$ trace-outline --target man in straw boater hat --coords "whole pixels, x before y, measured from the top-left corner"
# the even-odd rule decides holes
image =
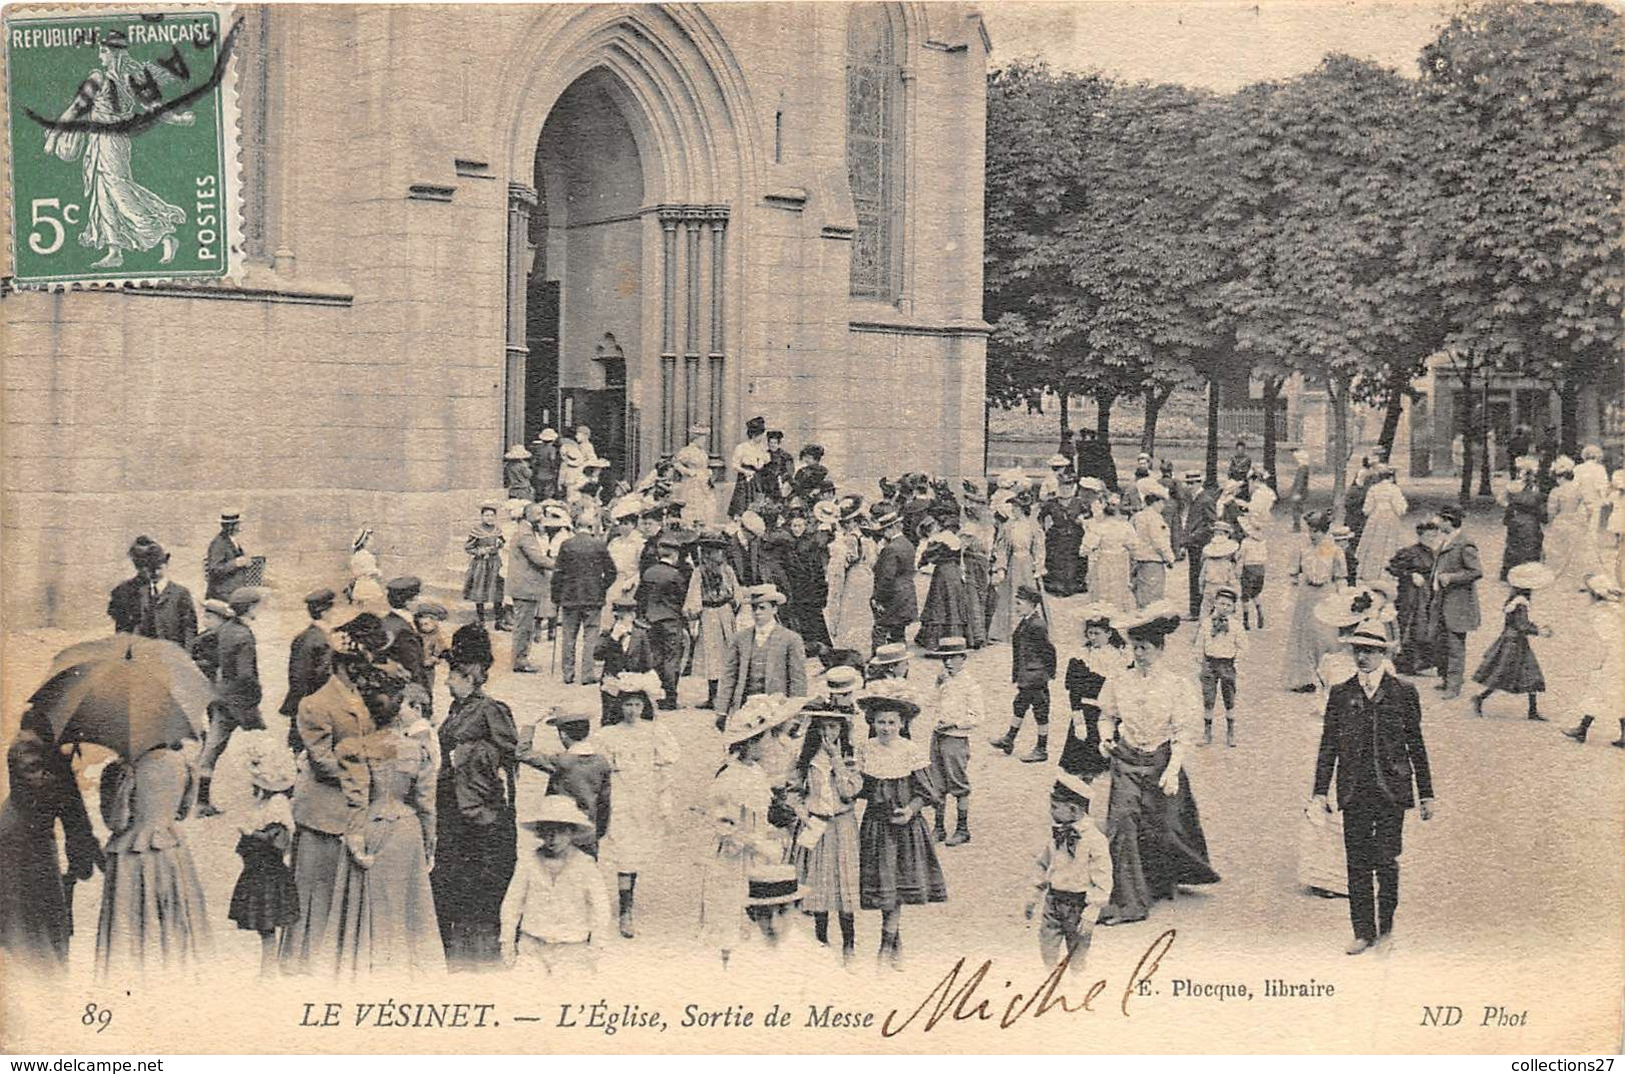
[[[187,649],[197,632],[197,615],[191,592],[166,576],[170,555],[158,543],[143,535],[135,539],[128,553],[136,572],[136,576],[118,584],[111,592],[107,613],[113,619],[115,633],[127,633],[170,641]]]
[[[251,624],[264,593],[259,588],[244,586],[232,593],[228,600],[233,615],[217,632],[217,670],[215,676],[215,701],[210,707],[210,722],[199,764],[197,812],[200,817],[212,817],[221,813],[209,800],[213,771],[234,730],[262,730],[265,726],[258,707],[263,694],[257,668],[257,643]]]
[[[753,623],[737,631],[729,648],[717,694],[717,722],[719,731],[726,726],[727,717],[740,709],[748,698],[758,695],[784,695],[790,697],[807,696],[806,659],[802,638],[777,622],[777,610],[787,599],[774,585],[765,584],[751,587],[747,592]]]
[[[245,553],[239,538],[243,512],[238,508],[226,508],[220,515],[220,532],[212,539],[205,556],[204,571],[207,584],[205,598],[227,600],[232,592],[246,584],[252,561]]]
[[[1111,761],[1107,817],[1114,871],[1113,894],[1100,922],[1114,924],[1144,920],[1156,900],[1172,898],[1179,886],[1217,883],[1220,878],[1209,862],[1206,842],[1186,769],[1196,738],[1201,701],[1187,671],[1175,667],[1165,654],[1167,639],[1182,625],[1178,610],[1167,603],[1146,608],[1121,626],[1134,653],[1134,666],[1121,674],[1108,677],[1100,695],[1102,722],[1101,754]]]
[[[942,662],[943,668],[937,680],[934,702],[936,723],[930,742],[931,778],[937,792],[933,838],[950,847],[970,842],[968,815],[971,790],[968,767],[970,738],[980,724],[984,711],[981,690],[973,678],[963,673],[968,657],[968,643],[963,637],[946,637],[924,656]],[[946,832],[947,801],[951,796],[957,803],[956,829],[951,835]]]
[[[1335,774],[1337,785],[1336,807],[1342,809],[1350,914],[1354,937],[1346,952],[1355,956],[1390,936],[1399,899],[1399,864],[1405,813],[1419,801],[1421,820],[1428,821],[1434,812],[1431,772],[1421,730],[1421,705],[1416,689],[1384,668],[1391,643],[1381,622],[1366,620],[1347,636],[1357,671],[1356,676],[1330,686],[1314,776],[1313,807],[1329,813],[1334,809],[1327,796]]]
[[[1042,914],[1038,931],[1040,954],[1047,966],[1057,966],[1064,946],[1070,974],[1083,971],[1095,924],[1111,896],[1113,879],[1109,843],[1091,814],[1091,788],[1075,776],[1063,771],[1058,772],[1050,794],[1051,835],[1037,856],[1033,882],[1034,893],[1025,907],[1025,917],[1031,920],[1042,901]]]
[[[500,950],[504,961],[516,968],[554,973],[564,970],[587,971],[595,970],[594,946],[611,934],[610,908],[605,887],[595,863],[578,845],[579,838],[592,829],[592,823],[570,797],[551,793],[542,799],[532,817],[518,825],[534,835],[538,842],[531,853],[520,855],[500,909]]]

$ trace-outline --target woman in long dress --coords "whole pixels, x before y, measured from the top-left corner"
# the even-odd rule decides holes
[[[714,710],[717,690],[735,634],[738,613],[743,594],[734,572],[725,555],[728,539],[723,535],[709,534],[699,538],[699,566],[692,571],[684,606],[684,614],[695,630],[692,674],[708,682],[707,700],[700,708]]]
[[[436,787],[437,836],[434,867],[429,877],[448,967],[455,970],[500,964],[500,908],[517,861],[517,832],[514,795],[517,772],[517,733],[510,707],[482,692],[493,660],[489,637],[478,624],[467,624],[455,633],[448,657],[448,683],[453,699],[439,733],[442,767]]]
[[[969,629],[969,613],[966,603],[964,578],[961,565],[963,548],[956,518],[944,519],[944,528],[930,536],[919,551],[920,566],[931,568],[929,586],[920,614],[920,626],[914,642],[922,648],[931,649],[944,637],[965,637]]]
[[[369,611],[380,615],[388,613],[382,576],[375,553],[375,534],[372,528],[363,528],[354,539],[348,566],[351,579],[346,591],[349,602],[364,612]]]
[[[1556,575],[1556,583],[1572,591],[1584,591],[1586,578],[1602,569],[1602,561],[1589,526],[1589,515],[1584,498],[1584,489],[1574,481],[1574,462],[1562,455],[1552,464],[1556,483],[1547,500],[1549,523],[1545,538],[1546,562]]]
[[[111,834],[105,848],[105,877],[96,946],[96,962],[99,973],[159,968],[172,969],[194,967],[212,954],[212,941],[202,885],[179,821],[189,814],[195,786],[191,767],[179,743],[150,749],[121,771],[115,782],[103,781],[103,817]]]
[[[1543,558],[1546,497],[1538,482],[1539,460],[1531,456],[1523,456],[1515,460],[1516,477],[1505,488],[1503,521],[1506,537],[1499,577],[1504,581],[1509,571],[1525,562],[1540,562]]]
[[[989,560],[989,596],[984,612],[987,625],[986,631],[989,642],[1009,642],[1013,629],[1013,592],[1010,582],[1010,571],[1012,555],[1012,519],[1015,509],[1012,501],[994,502],[992,509],[996,522]]]
[[[1338,648],[1335,631],[1314,616],[1315,607],[1332,594],[1342,590],[1347,571],[1344,553],[1328,536],[1330,517],[1326,511],[1315,511],[1305,516],[1309,541],[1294,551],[1290,574],[1295,595],[1283,671],[1283,687],[1304,693],[1313,690],[1318,680],[1317,669],[1321,656]]]
[[[1135,660],[1131,669],[1107,680],[1101,699],[1101,711],[1112,720],[1112,732],[1102,732],[1101,753],[1111,761],[1107,824],[1114,878],[1111,900],[1100,916],[1100,924],[1116,924],[1144,920],[1155,900],[1172,898],[1178,886],[1216,884],[1220,878],[1209,862],[1207,847],[1185,765],[1199,731],[1202,707],[1194,680],[1168,664],[1164,651],[1167,637],[1180,627],[1179,613],[1165,604],[1148,607],[1124,627]]]
[[[76,881],[88,880],[103,859],[70,763],[51,743],[55,740],[47,723],[30,712],[24,715],[20,731],[7,750],[9,795],[0,811],[0,861],[4,867],[0,882],[0,947],[15,964],[39,969],[66,967],[71,926],[70,885],[65,885],[55,831],[59,821],[63,829],[69,875]]]
[[[315,962],[340,976],[356,977],[379,971],[439,972],[446,966],[430,881],[436,834],[435,804],[437,776],[434,756],[423,742],[408,736],[399,724],[399,700],[377,710],[375,732],[338,743],[340,778],[350,816],[336,882],[338,910],[330,916]]]
[[[1128,666],[1123,639],[1113,627],[1112,619],[1121,616],[1121,610],[1107,604],[1093,604],[1082,610],[1085,641],[1084,654],[1069,660],[1064,679],[1070,710],[1067,733],[1058,766],[1064,771],[1089,785],[1109,770],[1109,763],[1100,750],[1101,732],[1100,698],[1109,679],[1123,674]]]
[[[143,99],[131,82],[138,78],[171,82],[175,79],[160,66],[142,65],[131,59],[124,45],[106,40],[98,46],[99,71],[92,71],[82,84],[79,93],[91,95],[91,107],[85,115],[80,97],[63,113],[62,120],[87,120],[97,125],[93,130],[52,130],[46,137],[44,150],[67,162],[81,157],[83,189],[88,200],[83,216],[85,227],[78,237],[80,246],[108,250],[94,267],[120,266],[125,250],[144,251],[161,246],[160,264],[170,263],[179,249],[175,231],[186,219],[185,210],[168,202],[132,178],[132,135],[111,128],[118,122],[133,119]],[[169,112],[159,115],[160,122],[189,127],[194,121],[193,112]]]
[[[1357,578],[1360,582],[1369,583],[1383,578],[1392,556],[1408,542],[1410,534],[1403,520],[1409,505],[1402,491],[1398,488],[1394,467],[1382,465],[1375,470],[1374,483],[1367,494],[1365,502],[1366,521],[1356,550]]]
[[[965,520],[960,530],[962,571],[966,593],[967,643],[972,649],[983,648],[988,642],[987,628],[993,530],[992,523],[986,520],[983,506],[968,499],[965,506]]]
[[[1083,591],[1082,567],[1079,550],[1083,534],[1081,519],[1085,506],[1070,472],[1063,471],[1058,496],[1046,502],[1040,513],[1040,521],[1045,533],[1045,584],[1047,592],[1058,597],[1073,596]]]
[[[842,521],[830,553],[830,572],[841,576],[838,587],[832,582],[831,609],[839,607],[830,624],[834,648],[865,652],[869,644],[871,625],[870,600],[873,590],[872,565],[877,552],[872,541],[863,535],[860,528],[861,503],[850,502],[843,509]]]
[[[1131,557],[1138,538],[1132,526],[1122,515],[1121,501],[1114,493],[1102,502],[1099,516],[1090,521],[1086,528],[1081,547],[1089,562],[1088,586],[1091,601],[1112,606],[1121,611],[1129,611],[1135,607],[1130,581]]]

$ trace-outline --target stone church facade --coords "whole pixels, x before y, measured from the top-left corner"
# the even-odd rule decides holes
[[[235,82],[241,115],[244,273],[234,285],[5,294],[4,575],[8,624],[85,625],[100,617],[105,589],[125,573],[127,542],[145,532],[173,550],[176,577],[193,583],[222,505],[242,506],[248,550],[267,556],[278,587],[340,581],[354,531],[375,527],[385,571],[451,569],[477,502],[498,491],[504,447],[586,419],[600,451],[631,477],[696,437],[721,462],[756,413],[785,431],[790,447],[816,440],[840,480],[872,493],[877,475],[913,468],[956,477],[982,473],[986,331],[981,315],[986,30],[967,3],[244,8]]]

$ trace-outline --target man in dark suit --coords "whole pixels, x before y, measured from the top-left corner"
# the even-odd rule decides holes
[[[677,686],[682,667],[685,636],[683,606],[687,591],[678,563],[680,548],[674,541],[662,537],[657,544],[658,561],[642,574],[637,592],[640,617],[648,626],[657,659],[656,667],[664,695],[657,703],[658,709],[669,710],[677,709]]]
[[[1201,610],[1203,550],[1213,538],[1214,528],[1220,518],[1220,501],[1222,494],[1216,482],[1206,482],[1191,501],[1185,519],[1184,544],[1189,570],[1188,576],[1189,620],[1199,620]],[[1200,475],[1193,472],[1186,475],[1188,486],[1202,479]]]
[[[873,527],[881,533],[884,544],[874,563],[871,608],[873,613],[872,650],[886,643],[905,641],[907,627],[918,618],[917,595],[915,581],[915,548],[903,533],[903,522],[896,508],[889,504],[880,504],[873,511]]]
[[[245,553],[239,539],[242,511],[233,508],[223,511],[220,517],[220,531],[211,541],[206,553],[204,568],[207,584],[205,599],[229,600],[231,593],[246,584],[251,561]]]
[[[1020,618],[1012,634],[1012,682],[1018,687],[1013,704],[1011,721],[1004,735],[990,743],[1008,755],[1012,752],[1027,710],[1032,712],[1037,736],[1033,749],[1021,758],[1022,762],[1035,763],[1047,761],[1047,736],[1050,705],[1049,683],[1056,675],[1057,657],[1041,607],[1041,592],[1023,584],[1014,595],[1015,610]]]
[[[1314,803],[1329,814],[1334,809],[1326,797],[1335,773],[1338,807],[1342,809],[1350,910],[1354,939],[1347,950],[1350,955],[1359,954],[1390,935],[1399,896],[1399,858],[1405,812],[1419,801],[1422,821],[1430,820],[1434,811],[1430,767],[1420,728],[1421,712],[1417,689],[1383,669],[1389,644],[1383,625],[1367,620],[1349,636],[1358,674],[1330,687],[1314,777]]]
[[[585,685],[595,683],[593,656],[599,633],[599,625],[608,589],[614,582],[617,572],[614,562],[594,523],[588,523],[562,544],[557,553],[551,587],[554,606],[560,610],[563,631],[562,652],[563,683],[569,684],[575,681],[577,639],[581,641],[584,664],[581,682]]]
[[[217,630],[218,652],[214,702],[210,707],[210,721],[199,766],[199,779],[196,803],[199,817],[212,817],[221,812],[209,801],[213,769],[235,730],[261,730],[264,726],[259,709],[262,691],[257,669],[257,642],[251,626],[262,594],[256,587],[241,587],[228,600],[233,617]]]
[[[1437,609],[1436,621],[1438,625],[1436,654],[1440,662],[1440,688],[1446,701],[1457,698],[1462,688],[1465,670],[1466,636],[1480,624],[1480,610],[1476,590],[1477,581],[1483,576],[1478,549],[1462,530],[1463,512],[1456,504],[1447,504],[1439,510],[1436,520],[1441,535],[1434,562],[1431,585]]]
[[[129,555],[137,571],[136,576],[121,583],[110,594],[108,614],[114,621],[115,631],[170,641],[188,649],[197,634],[196,608],[189,590],[167,578],[167,566],[170,556],[160,545],[141,535],[131,546]]]
[[[308,594],[304,600],[311,623],[290,643],[288,665],[288,690],[278,712],[290,720],[289,745],[296,755],[304,749],[304,743],[298,732],[296,719],[300,702],[321,688],[330,676],[332,651],[324,620],[336,602],[336,594],[330,589],[324,588]]]

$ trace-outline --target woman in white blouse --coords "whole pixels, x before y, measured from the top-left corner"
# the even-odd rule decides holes
[[[1154,901],[1172,897],[1178,885],[1216,884],[1220,878],[1208,862],[1208,851],[1184,764],[1201,728],[1201,705],[1193,678],[1166,665],[1163,651],[1168,637],[1180,628],[1179,611],[1166,604],[1149,606],[1123,628],[1135,655],[1132,669],[1107,679],[1101,695],[1101,710],[1113,726],[1102,729],[1101,752],[1111,761],[1111,787],[1106,817],[1114,877],[1112,901],[1100,915],[1100,924],[1114,924],[1145,920]]]

